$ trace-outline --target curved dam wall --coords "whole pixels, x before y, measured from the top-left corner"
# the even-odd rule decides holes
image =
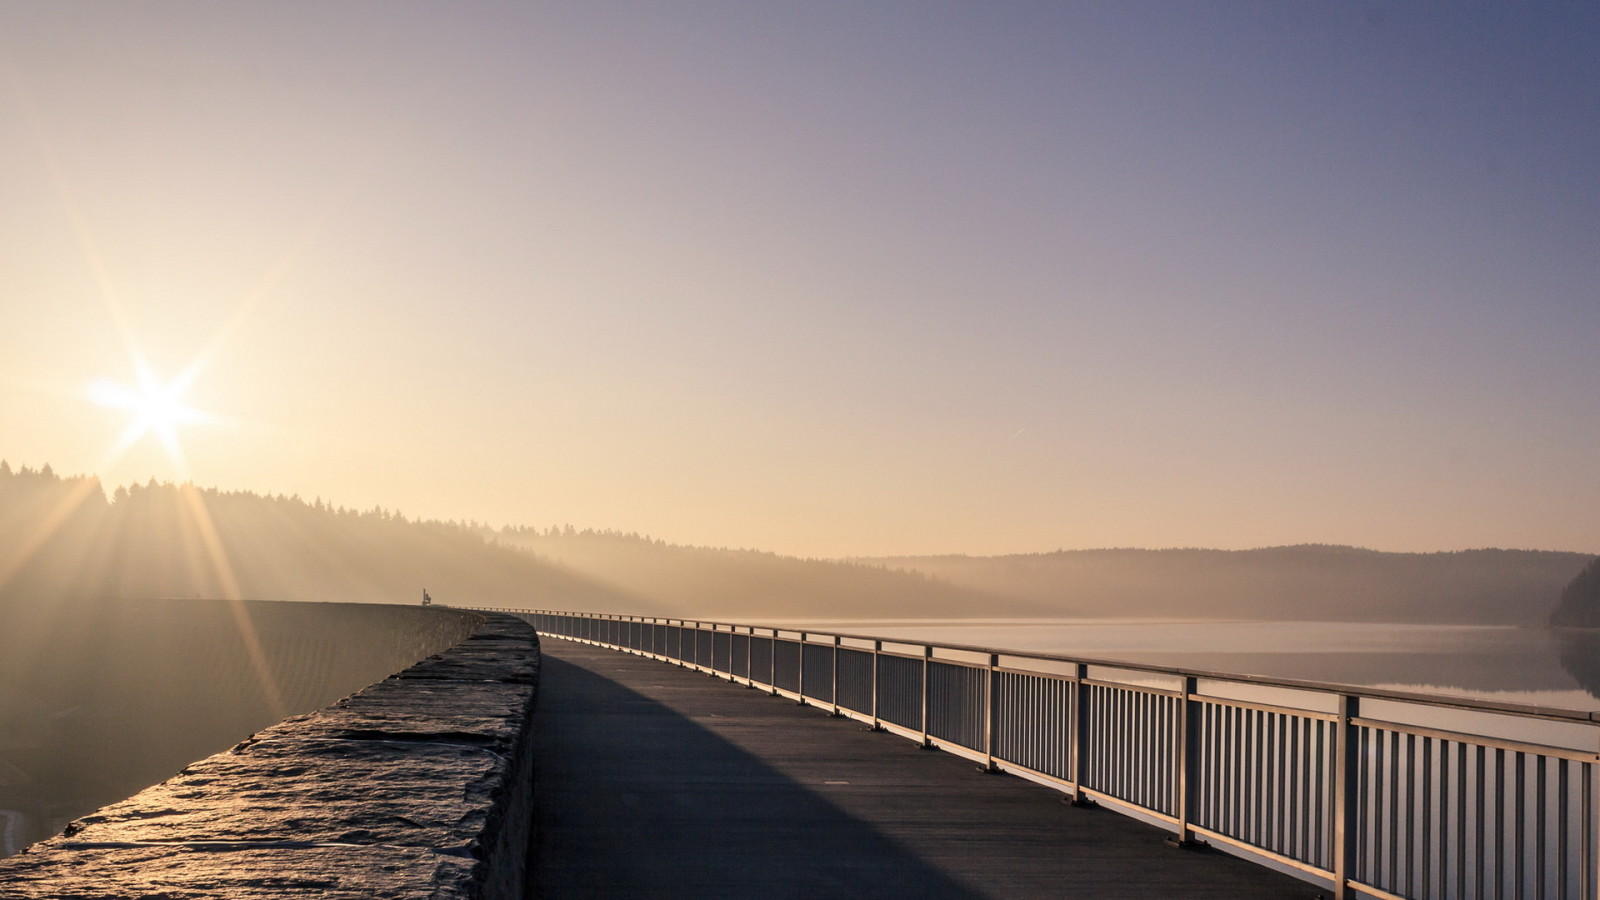
[[[49,601],[0,604],[0,858],[61,830],[71,819],[123,798],[290,715],[319,709],[460,641],[480,623],[477,615],[457,610],[367,604],[170,600]]]
[[[287,896],[497,900],[522,897],[531,821],[531,723],[540,663],[538,637],[528,624],[510,616],[486,614],[468,639],[326,708],[272,725],[232,748],[189,765],[175,777],[71,823],[65,832],[0,863],[5,896],[21,898],[277,898]]]

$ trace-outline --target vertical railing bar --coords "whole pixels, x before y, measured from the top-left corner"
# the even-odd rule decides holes
[[[1117,796],[1126,797],[1130,793],[1127,788],[1131,765],[1130,757],[1134,744],[1128,733],[1136,721],[1130,708],[1133,701],[1126,691],[1116,690],[1114,694],[1118,715],[1114,726],[1108,729],[1097,749],[1100,754],[1114,754],[1116,775],[1114,790]]]
[[[1200,703],[1197,707],[1198,722],[1195,735],[1197,758],[1196,775],[1197,781],[1193,794],[1195,798],[1194,822],[1203,826],[1211,823],[1210,808],[1211,792],[1214,781],[1212,741],[1214,737],[1214,708],[1212,704]]]
[[[1253,841],[1255,820],[1251,784],[1259,775],[1254,764],[1255,720],[1255,711],[1251,709],[1242,709],[1239,723],[1238,772],[1237,786],[1239,823],[1238,834],[1243,839]]]
[[[1115,775],[1110,784],[1115,795],[1123,797],[1127,796],[1126,784],[1128,765],[1128,751],[1127,730],[1131,720],[1128,708],[1130,702],[1125,692],[1105,689],[1108,695],[1108,703],[1115,711],[1115,716],[1096,743],[1096,763],[1098,768],[1102,755],[1113,754],[1106,762]],[[1117,753],[1118,741],[1123,752]]]
[[[1386,858],[1383,845],[1386,821],[1387,747],[1387,735],[1383,730],[1374,728],[1367,732],[1371,746],[1369,810],[1366,823],[1368,827],[1368,858],[1363,880],[1376,884],[1382,880]]]
[[[1124,744],[1121,756],[1123,762],[1120,795],[1139,803],[1135,786],[1143,767],[1138,755],[1144,745],[1140,731],[1145,722],[1140,704],[1145,695],[1130,691],[1122,691],[1124,718],[1120,732],[1123,736]]]
[[[1107,738],[1115,737],[1118,743],[1114,744],[1109,740],[1101,744],[1101,751],[1107,753],[1116,753],[1118,762],[1117,795],[1127,797],[1131,792],[1128,787],[1134,765],[1132,757],[1136,744],[1129,733],[1138,723],[1133,707],[1135,702],[1130,692],[1119,689],[1116,693],[1120,710],[1119,722],[1115,731],[1107,734]],[[1120,748],[1120,753],[1112,747]]]
[[[1263,817],[1261,786],[1265,773],[1265,742],[1264,713],[1259,710],[1251,710],[1248,743],[1251,755],[1250,764],[1250,774],[1246,784],[1246,789],[1249,795],[1248,804],[1250,818],[1249,839],[1253,844],[1259,842],[1262,833]]]
[[[1301,770],[1299,755],[1301,751],[1300,733],[1301,723],[1300,718],[1284,714],[1281,719],[1285,746],[1280,754],[1281,778],[1280,786],[1279,845],[1274,849],[1296,859],[1297,829],[1299,823],[1298,788],[1298,775]]]
[[[922,658],[921,725],[921,743],[924,748],[932,746],[929,735],[929,707],[931,663],[933,649],[932,645],[924,645]]]
[[[802,706],[806,705],[805,682],[805,665],[807,633],[802,631],[799,635],[799,639],[797,647],[797,674],[796,685],[797,703]]]
[[[1239,817],[1238,783],[1241,777],[1238,749],[1243,710],[1231,706],[1225,708],[1224,738],[1225,742],[1220,768],[1226,780],[1225,788],[1222,794],[1224,809],[1224,828],[1227,833],[1242,838],[1242,828]]]
[[[1262,775],[1258,783],[1259,802],[1262,818],[1262,827],[1257,840],[1258,846],[1270,846],[1275,833],[1277,815],[1275,790],[1278,778],[1277,765],[1277,756],[1281,740],[1281,723],[1277,714],[1262,711],[1263,739]]]
[[[1424,896],[1430,898],[1443,893],[1446,879],[1448,806],[1450,789],[1448,766],[1443,739],[1424,739],[1424,777],[1422,782],[1424,795],[1423,845],[1422,850],[1424,858],[1423,876]]]
[[[1405,737],[1406,751],[1405,786],[1405,842],[1403,846],[1404,860],[1404,876],[1405,894],[1415,894],[1418,857],[1417,833],[1419,802],[1417,787],[1418,773],[1417,747],[1418,737],[1408,733]],[[1426,798],[1425,787],[1420,802],[1425,810]]]
[[[1124,720],[1122,732],[1124,736],[1123,755],[1122,795],[1126,797],[1134,796],[1136,792],[1135,785],[1143,768],[1140,752],[1146,745],[1140,732],[1146,721],[1142,714],[1141,701],[1147,696],[1137,692],[1122,690],[1124,714]]]
[[[879,703],[880,685],[879,664],[883,641],[874,639],[871,662],[872,672],[871,710],[872,730],[879,731],[882,727],[879,717]]]
[[[1544,866],[1547,853],[1547,838],[1546,817],[1548,812],[1547,793],[1547,759],[1535,756],[1535,820],[1533,855],[1535,876],[1538,880],[1535,895],[1536,900],[1544,900],[1547,880],[1544,875]]]
[[[1090,686],[1086,685],[1087,665],[1075,664],[1069,707],[1070,723],[1069,730],[1070,770],[1075,802],[1083,805],[1090,799],[1084,794],[1086,766],[1086,751],[1088,727],[1087,703]]]
[[[1285,826],[1288,820],[1288,813],[1286,787],[1289,777],[1286,767],[1287,754],[1290,741],[1289,728],[1291,724],[1287,716],[1280,714],[1273,714],[1276,747],[1275,756],[1275,771],[1270,786],[1274,794],[1274,807],[1272,815],[1272,836],[1275,844],[1268,849],[1282,849],[1287,844]]]
[[[1600,843],[1600,834],[1595,829],[1594,813],[1600,808],[1600,797],[1596,793],[1600,788],[1600,780],[1594,777],[1598,762],[1583,762],[1576,766],[1578,784],[1577,823],[1579,838],[1577,844],[1578,890],[1576,895],[1584,900],[1596,900],[1600,895]]]
[[[1170,723],[1167,715],[1170,705],[1168,698],[1146,694],[1145,705],[1148,712],[1148,727],[1151,737],[1143,756],[1147,761],[1143,767],[1143,779],[1148,800],[1147,806],[1167,812],[1171,811],[1170,797],[1163,794],[1162,774],[1164,770],[1171,771],[1177,761],[1168,745],[1167,727]]]
[[[1143,694],[1148,712],[1147,731],[1149,737],[1143,757],[1147,762],[1144,768],[1148,806],[1172,816],[1176,806],[1175,798],[1165,781],[1169,777],[1174,787],[1181,758],[1177,755],[1175,710],[1182,705],[1174,698],[1161,695]]]
[[[1299,853],[1296,857],[1319,867],[1326,867],[1326,858],[1320,851],[1319,835],[1320,799],[1318,792],[1320,785],[1317,775],[1322,765],[1321,755],[1318,751],[1320,721],[1303,716],[1301,728],[1301,748],[1299,788],[1300,804],[1299,818],[1301,830],[1298,841]]]
[[[1468,854],[1467,817],[1468,784],[1467,777],[1467,744],[1463,742],[1456,742],[1456,833],[1455,837],[1456,869],[1456,882],[1454,891],[1450,892],[1453,896],[1464,896],[1466,889],[1466,862]]]
[[[1358,825],[1355,814],[1358,795],[1352,782],[1360,770],[1361,749],[1358,745],[1358,727],[1350,721],[1359,714],[1359,699],[1342,693],[1338,698],[1337,719],[1333,736],[1334,745],[1333,797],[1334,900],[1346,900],[1355,896],[1348,883],[1354,875],[1354,851]]]
[[[985,771],[996,772],[995,748],[998,719],[998,706],[1000,686],[997,674],[999,663],[999,654],[989,653],[985,678],[986,694],[986,704],[984,720],[983,741],[985,756]]]
[[[1526,809],[1527,803],[1526,780],[1526,763],[1528,754],[1516,750],[1513,757],[1514,779],[1513,801],[1511,805],[1511,814],[1514,819],[1513,866],[1513,893],[1522,893],[1526,883],[1525,861],[1526,851]]]
[[[1497,747],[1494,752],[1495,764],[1495,819],[1494,823],[1495,861],[1495,883],[1497,896],[1505,881],[1504,865],[1505,857],[1505,796],[1506,792],[1505,771],[1505,751]]]
[[[1476,897],[1480,900],[1485,896],[1485,884],[1488,874],[1488,862],[1485,856],[1486,844],[1486,785],[1488,778],[1488,771],[1486,747],[1480,745],[1475,748],[1476,752],[1475,778],[1475,847],[1474,858],[1476,871],[1474,881]]]
[[[841,637],[835,635],[832,639],[832,670],[831,674],[832,688],[832,716],[837,717],[841,716],[839,701],[839,670]]]
[[[1136,696],[1138,700],[1140,726],[1143,733],[1143,739],[1139,745],[1134,772],[1140,803],[1148,808],[1161,809],[1153,774],[1159,769],[1172,763],[1168,760],[1162,760],[1160,750],[1161,698],[1140,692]]]
[[[1308,852],[1309,822],[1309,801],[1308,790],[1310,769],[1309,756],[1311,737],[1311,722],[1309,718],[1296,716],[1294,720],[1292,736],[1291,764],[1290,811],[1292,826],[1290,832],[1290,854],[1294,859],[1315,863]]]
[[[1278,774],[1275,782],[1277,791],[1275,825],[1277,845],[1270,848],[1288,854],[1292,840],[1291,829],[1293,813],[1294,754],[1297,748],[1296,735],[1297,722],[1288,714],[1278,714],[1279,743],[1278,758]]]
[[[1191,829],[1192,819],[1196,811],[1199,786],[1198,764],[1199,756],[1199,705],[1192,696],[1197,692],[1197,678],[1187,675],[1183,680],[1177,715],[1178,732],[1176,736],[1176,768],[1177,842],[1179,846],[1191,846],[1195,843]]]
[[[1400,750],[1401,736],[1399,732],[1389,732],[1388,737],[1389,751],[1387,759],[1386,783],[1388,799],[1387,814],[1388,823],[1387,838],[1387,861],[1383,886],[1393,888],[1398,878],[1400,841],[1399,836],[1401,830],[1400,815],[1400,785],[1401,781]]]
[[[1556,835],[1557,875],[1556,896],[1564,900],[1568,897],[1569,887],[1568,869],[1570,862],[1568,849],[1570,805],[1569,798],[1571,761],[1563,758],[1556,761],[1557,769],[1557,822]]]

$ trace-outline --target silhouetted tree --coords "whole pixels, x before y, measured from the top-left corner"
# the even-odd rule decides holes
[[[1596,557],[1563,589],[1560,602],[1551,617],[1552,624],[1560,626],[1583,627],[1600,627],[1600,557]]]

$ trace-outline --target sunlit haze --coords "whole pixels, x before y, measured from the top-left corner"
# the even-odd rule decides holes
[[[416,517],[625,529],[674,541],[821,556],[1179,546],[1238,548],[1316,542],[1409,551],[1498,546],[1600,552],[1600,8],[1591,5],[454,3],[50,3],[0,5],[0,459],[99,475],[108,488],[151,478],[397,509]]]

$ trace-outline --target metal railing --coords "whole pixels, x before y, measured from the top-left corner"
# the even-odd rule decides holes
[[[864,636],[676,619],[548,611],[500,610],[521,615],[542,632],[673,662],[797,700],[1057,788],[1081,802],[1098,803],[1170,827],[1176,843],[1213,842],[1332,887],[1335,897],[1600,899],[1600,714],[1356,687]]]

